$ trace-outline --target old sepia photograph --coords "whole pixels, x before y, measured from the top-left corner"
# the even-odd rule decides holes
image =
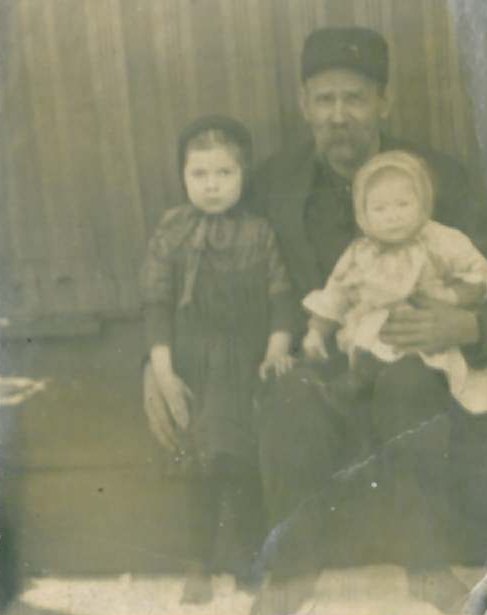
[[[484,0],[0,0],[0,614],[28,615],[487,615],[487,4]]]

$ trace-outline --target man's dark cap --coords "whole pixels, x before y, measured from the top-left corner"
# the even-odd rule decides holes
[[[312,76],[331,68],[346,68],[363,74],[383,85],[388,82],[388,47],[384,38],[376,31],[359,27],[349,28],[324,28],[313,31],[305,41],[301,61],[301,75],[303,82]]]

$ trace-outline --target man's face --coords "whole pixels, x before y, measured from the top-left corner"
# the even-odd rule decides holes
[[[337,68],[324,71],[309,78],[303,85],[301,95],[301,108],[305,119],[312,129],[318,152],[329,160],[332,166],[341,167],[357,168],[378,148],[380,124],[382,119],[386,117],[388,112],[388,101],[376,82],[360,74],[350,70]]]

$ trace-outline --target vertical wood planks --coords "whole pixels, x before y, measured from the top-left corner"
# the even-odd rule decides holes
[[[315,26],[357,24],[378,29],[389,39],[392,65],[391,86],[395,99],[390,125],[395,134],[427,143],[474,163],[477,151],[446,0],[303,0],[5,0],[1,7],[2,99],[0,158],[2,176],[0,216],[0,311],[6,309],[12,317],[32,319],[51,315],[136,313],[139,306],[137,275],[146,242],[163,210],[180,202],[181,190],[176,167],[177,134],[189,120],[203,113],[222,112],[242,119],[252,131],[257,159],[261,159],[283,143],[293,143],[305,130],[298,111],[299,57],[304,38]]]

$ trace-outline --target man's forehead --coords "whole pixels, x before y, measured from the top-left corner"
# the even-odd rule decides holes
[[[373,80],[364,75],[349,69],[334,68],[320,72],[307,79],[304,84],[308,91],[329,91],[333,90],[348,91],[366,91],[378,88],[378,84]]]

